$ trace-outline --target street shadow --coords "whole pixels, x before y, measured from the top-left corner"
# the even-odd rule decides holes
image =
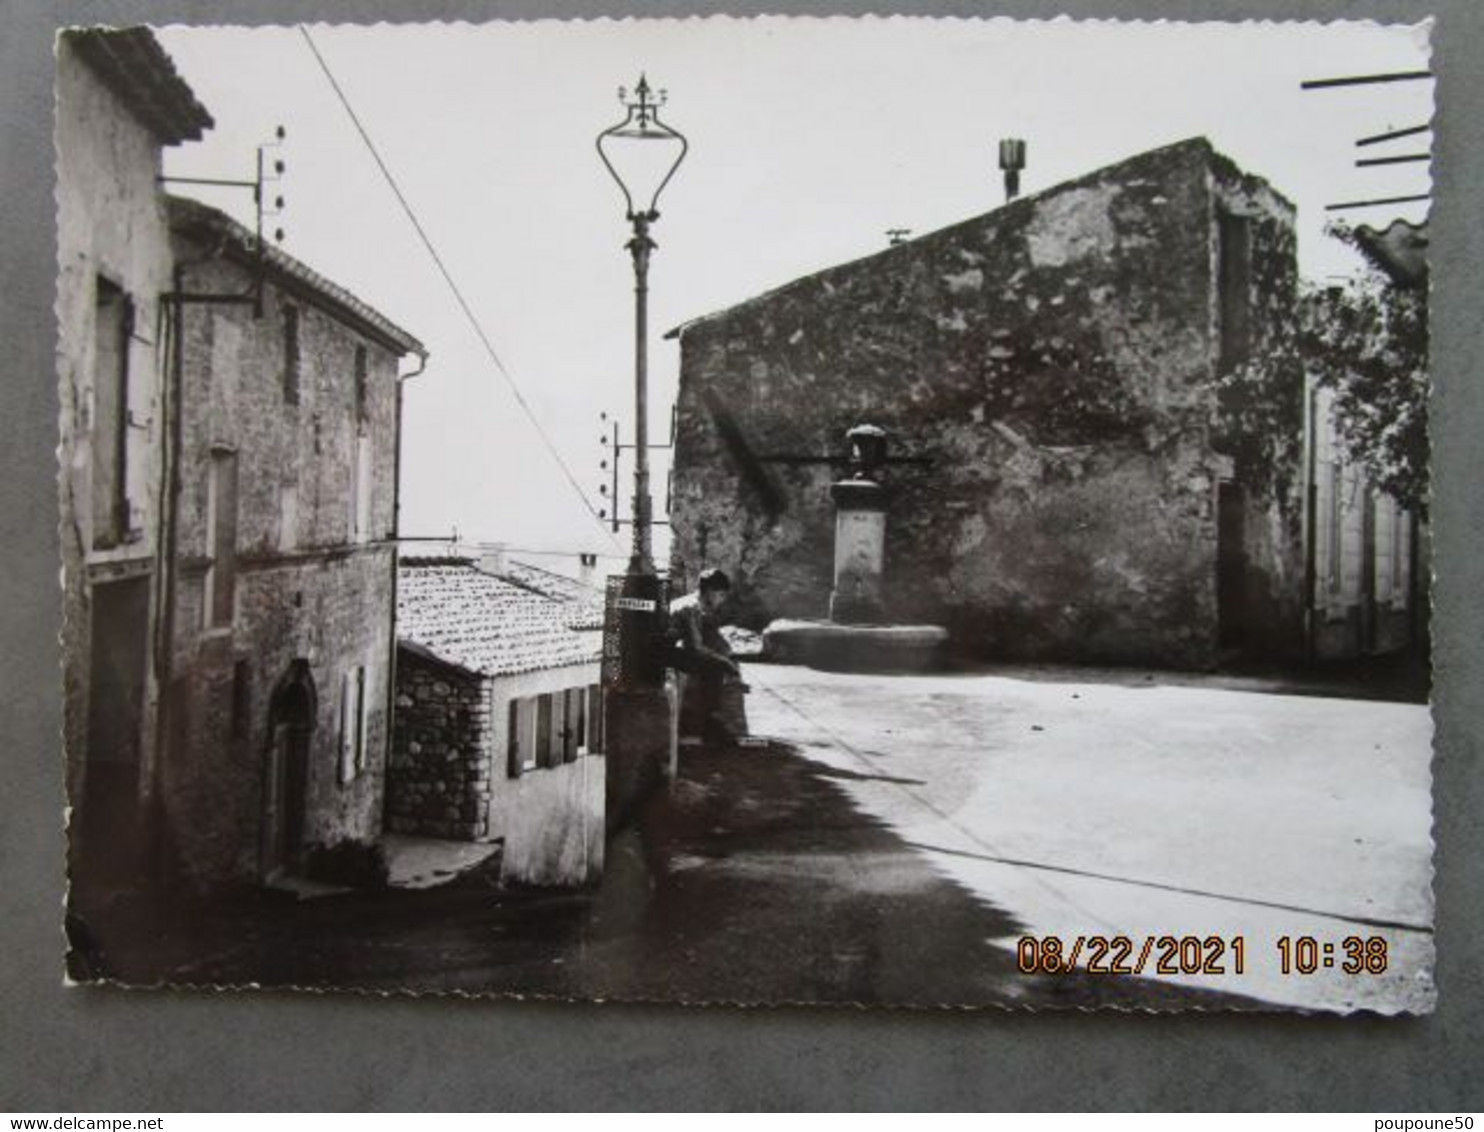
[[[92,924],[104,929],[100,977],[136,986],[305,988],[691,1003],[876,1005],[930,1007],[1113,1007],[1147,1009],[1260,1007],[1250,1000],[1121,976],[1027,975],[1018,970],[1015,943],[1027,930],[1013,915],[950,878],[929,854],[856,806],[837,780],[879,779],[824,765],[785,743],[760,747],[686,748],[676,780],[641,804],[635,822],[610,838],[603,881],[592,891],[513,890],[501,885],[494,859],[435,889],[354,892],[298,902],[260,891],[189,904],[177,900],[110,910]]]

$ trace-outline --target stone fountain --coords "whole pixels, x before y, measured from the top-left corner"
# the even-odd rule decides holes
[[[935,666],[949,634],[943,626],[893,623],[886,620],[885,579],[885,539],[890,489],[880,481],[887,458],[887,432],[867,423],[848,430],[850,474],[830,486],[831,497],[835,505],[834,586],[829,600],[829,620],[776,620],[763,633],[763,659],[842,671],[921,671]]]

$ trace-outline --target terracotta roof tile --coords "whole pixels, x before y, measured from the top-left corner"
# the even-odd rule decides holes
[[[338,317],[351,321],[400,352],[427,355],[423,344],[355,295],[269,242],[264,242],[265,267],[281,279],[295,283]],[[193,199],[171,194],[167,199],[172,228],[185,235],[203,235],[223,241],[222,253],[240,262],[252,265],[256,238],[254,233],[220,210]]]
[[[480,570],[471,563],[457,561],[404,559],[399,568],[397,611],[398,640],[418,646],[445,661],[484,675],[501,676],[595,662],[602,656],[600,635],[571,629],[572,603],[554,599]]]
[[[173,62],[147,27],[113,29],[98,27],[65,30],[61,35],[146,127],[166,146],[200,138],[215,122],[177,71]]]

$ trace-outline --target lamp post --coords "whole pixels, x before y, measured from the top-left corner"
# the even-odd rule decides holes
[[[664,687],[662,584],[655,571],[651,550],[652,520],[649,486],[647,376],[647,310],[649,261],[656,246],[649,233],[658,216],[658,200],[689,149],[685,138],[658,117],[666,92],[653,92],[643,74],[632,93],[621,87],[618,94],[626,113],[622,121],[598,134],[596,146],[600,159],[622,191],[632,235],[626,246],[633,261],[635,281],[635,465],[632,556],[618,595],[610,586],[604,639],[616,638],[615,667],[605,647],[603,708],[604,714],[606,825],[610,832],[626,821],[640,799],[669,774],[674,777],[674,721],[676,709]]]
[[[624,120],[598,134],[595,144],[600,158],[622,192],[633,234],[626,246],[632,257],[635,279],[635,479],[632,509],[633,543],[628,573],[632,578],[654,574],[652,554],[652,506],[649,487],[647,376],[647,313],[649,260],[656,245],[650,236],[650,226],[659,218],[658,199],[688,152],[688,143],[682,134],[660,120],[659,110],[666,100],[666,91],[653,91],[643,74],[632,93],[620,87],[619,98],[626,111]]]

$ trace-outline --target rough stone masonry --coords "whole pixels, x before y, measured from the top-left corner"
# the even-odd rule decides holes
[[[1240,172],[1201,138],[1137,157],[855,262],[831,268],[680,328],[681,360],[673,508],[675,577],[689,581],[706,565],[729,570],[742,619],[757,627],[774,617],[823,617],[831,587],[833,512],[828,486],[841,469],[819,458],[843,452],[845,431],[864,422],[888,429],[896,452],[932,461],[891,467],[885,594],[888,618],[949,624],[958,648],[973,655],[1207,666],[1234,641],[1257,653],[1287,653],[1301,638],[1303,577],[1298,466],[1302,425],[1302,374],[1283,370],[1256,384],[1229,381],[1256,360],[1279,356],[1297,286],[1292,206],[1259,179]]]

